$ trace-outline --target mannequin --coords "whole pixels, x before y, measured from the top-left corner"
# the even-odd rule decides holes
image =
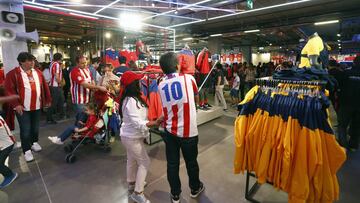
[[[198,84],[199,88],[204,82],[204,84],[202,88],[199,93],[199,100],[200,98],[199,105],[200,109],[205,110],[206,110],[212,106],[208,103],[207,94],[207,93],[209,86],[209,80],[205,81],[205,79],[209,73],[211,68],[209,63],[211,55],[207,48],[208,47],[204,47],[202,51],[198,54],[197,59],[196,66],[197,70],[199,73],[199,79],[200,79]]]
[[[301,68],[307,68],[314,67],[317,69],[322,69],[322,64],[319,63],[319,60],[320,52],[324,50],[324,45],[323,41],[320,37],[316,31],[314,34],[309,37],[308,41],[304,47],[301,52],[301,62],[299,66]]]

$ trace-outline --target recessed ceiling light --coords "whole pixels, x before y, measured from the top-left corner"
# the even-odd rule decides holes
[[[214,34],[210,35],[210,37],[213,37],[222,36],[222,34]]]
[[[269,46],[272,46],[272,43],[270,43]]]
[[[70,44],[69,46],[68,44],[67,48],[71,48]]]
[[[110,32],[106,32],[105,34],[105,38],[110,39],[111,37],[111,33]]]
[[[88,40],[88,44],[89,43],[92,41]]]
[[[341,44],[338,44],[338,46],[341,46]]]
[[[341,34],[337,34],[338,37],[341,37]]]

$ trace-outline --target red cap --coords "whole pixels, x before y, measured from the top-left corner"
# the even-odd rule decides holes
[[[137,74],[131,71],[128,71],[124,73],[121,77],[120,81],[121,85],[125,87],[127,86],[136,80],[139,80],[144,77],[143,76],[142,74]]]

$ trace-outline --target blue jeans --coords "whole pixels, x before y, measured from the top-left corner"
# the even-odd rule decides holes
[[[166,148],[167,170],[167,178],[171,188],[172,195],[180,195],[181,191],[181,184],[179,175],[180,155],[180,150],[182,151],[183,157],[185,161],[187,172],[189,179],[189,185],[192,190],[198,190],[200,186],[199,171],[199,166],[197,161],[198,151],[198,136],[193,137],[189,138],[181,138],[174,135],[166,131],[162,137],[165,143]]]
[[[40,114],[41,114],[40,110],[37,110],[33,111],[23,111],[23,115],[19,115],[17,112],[16,115],[17,119],[19,123],[20,129],[20,136],[22,148],[24,153],[29,150],[31,150],[31,146],[32,146],[34,142],[38,142],[39,130]]]
[[[64,130],[62,134],[57,137],[60,138],[62,142],[64,141],[74,133],[75,133],[74,129],[78,127],[76,125],[73,125],[69,126],[65,131]]]
[[[78,121],[81,121],[85,123],[87,119],[87,115],[84,113],[85,105],[86,104],[74,104],[74,108],[76,113],[76,120],[75,125],[78,125]]]

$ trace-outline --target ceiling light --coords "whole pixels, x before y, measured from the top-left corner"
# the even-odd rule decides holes
[[[79,14],[70,12],[69,14],[75,16],[86,18],[93,19],[97,19],[95,20],[99,19],[99,18],[86,15]]]
[[[85,42],[82,43],[85,44]]]
[[[77,50],[80,50],[80,47],[77,47]]]
[[[245,33],[250,33],[259,32],[261,30],[258,29],[254,29],[256,30],[249,30],[243,32]]]
[[[124,29],[139,30],[141,29],[142,25],[142,19],[139,15],[132,13],[123,13],[120,15],[119,22],[120,26],[124,28]]]
[[[111,33],[110,32],[106,32],[105,34],[105,38],[110,39],[111,37]]]
[[[125,36],[122,38],[126,39],[128,37]]]
[[[40,42],[41,45],[43,45],[43,42]]]
[[[336,40],[339,42],[341,42],[341,40]]]
[[[88,44],[89,43],[92,41],[88,40]]]
[[[152,7],[155,7],[155,5],[156,4],[152,3]]]
[[[264,50],[264,47],[259,47],[259,50]]]
[[[280,46],[280,49],[282,49],[282,46]]]
[[[187,37],[189,38],[183,38],[184,41],[190,41],[194,39],[191,37]]]
[[[178,11],[177,10],[173,13],[178,14]]]
[[[338,37],[341,37],[341,34],[337,34]]]
[[[321,25],[330,24],[337,23],[340,21],[338,20],[329,20],[331,21],[327,21],[317,22],[313,24],[315,25]]]
[[[71,38],[67,38],[68,42],[70,39]]]
[[[341,46],[340,42],[338,45],[339,46]]]
[[[272,46],[272,43],[270,43],[269,46]]]
[[[70,44],[69,46],[68,44],[67,48],[71,48]]]
[[[222,36],[222,34],[214,34],[210,35],[210,37],[213,37]]]

